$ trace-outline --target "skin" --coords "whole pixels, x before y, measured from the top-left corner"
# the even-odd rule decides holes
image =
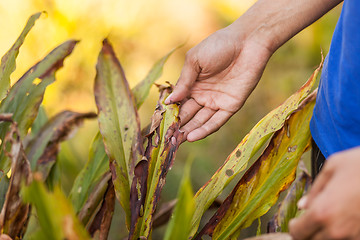
[[[315,240],[320,239],[360,239],[360,191],[359,189],[360,175],[358,171],[360,168],[360,147],[358,147],[334,154],[328,158],[323,168],[308,195],[300,200],[298,204],[299,208],[307,210],[298,218],[291,220],[289,224],[290,232],[294,239],[298,240],[309,239]]]
[[[173,93],[169,96],[165,103],[182,102],[182,106],[180,110],[180,116],[183,125],[182,129],[185,133],[186,140],[191,142],[201,139],[218,130],[234,114],[241,108],[250,94],[258,83],[269,59],[275,50],[297,33],[312,23],[342,1],[338,0],[259,0],[242,16],[229,26],[216,32],[188,51],[183,68]]]
[[[340,0],[275,0],[259,0],[243,15],[232,24],[214,33],[190,50],[187,54],[181,74],[173,93],[165,100],[167,104],[174,102],[182,102],[180,113],[186,140],[191,142],[201,139],[218,130],[234,114],[241,108],[258,83],[269,59],[276,50],[293,36],[312,23],[341,2]],[[299,202],[299,207],[306,209],[302,216],[290,222],[290,233],[294,239],[360,239],[360,189],[358,185],[360,178],[358,171],[360,167],[360,147],[333,154],[328,160],[315,182],[308,196]]]

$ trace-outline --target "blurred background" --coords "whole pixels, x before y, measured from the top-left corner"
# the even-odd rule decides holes
[[[69,39],[77,39],[81,41],[71,56],[65,61],[65,65],[57,74],[57,81],[48,87],[44,100],[45,111],[50,117],[65,109],[82,112],[96,111],[93,93],[93,85],[96,61],[103,39],[108,37],[113,45],[124,69],[131,86],[142,80],[154,63],[172,49],[184,43],[186,44],[174,53],[165,65],[164,72],[158,83],[170,82],[175,84],[182,68],[186,51],[215,31],[228,25],[248,9],[256,1],[214,0],[138,0],[134,1],[116,0],[14,0],[0,2],[0,57],[8,50],[20,33],[30,15],[39,11],[46,11],[36,23],[20,50],[16,70],[11,77],[13,83],[19,79],[25,71],[41,59],[56,46]],[[175,198],[185,161],[190,155],[195,159],[192,169],[192,180],[195,191],[206,182],[251,128],[268,112],[279,105],[305,82],[319,63],[321,48],[325,55],[328,51],[332,34],[342,6],[338,7],[289,41],[273,55],[258,86],[241,111],[237,114],[219,131],[206,139],[193,143],[184,143],[180,148],[174,166],[169,174],[162,198],[165,202]],[[62,187],[66,193],[69,189],[74,179],[87,160],[89,146],[97,130],[97,121],[87,121],[72,139],[62,144],[58,162]],[[154,86],[149,97],[140,110],[142,127],[148,124],[157,100],[157,91]],[[111,239],[119,239],[125,235],[124,229],[113,227]],[[118,226],[122,218],[119,208],[113,225]],[[154,239],[159,235],[164,228],[154,231]],[[230,186],[220,198],[224,199],[231,189]]]

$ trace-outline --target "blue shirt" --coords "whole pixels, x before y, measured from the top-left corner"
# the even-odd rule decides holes
[[[326,158],[333,153],[355,147],[360,145],[360,0],[345,0],[341,14],[334,32],[329,52],[325,60],[320,80],[320,84],[313,117],[310,124],[311,132],[314,140],[323,154]]]

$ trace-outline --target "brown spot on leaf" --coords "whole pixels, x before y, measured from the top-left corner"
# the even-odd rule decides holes
[[[231,169],[227,169],[226,171],[226,175],[229,177],[231,177],[234,173],[235,172]]]

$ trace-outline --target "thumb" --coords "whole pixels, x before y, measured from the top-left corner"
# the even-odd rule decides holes
[[[322,192],[332,177],[334,173],[334,168],[330,162],[327,162],[324,166],[321,172],[320,172],[307,196],[306,196],[299,200],[298,204],[299,208],[304,209],[308,208],[311,203],[316,196],[321,192]]]
[[[168,97],[165,101],[165,104],[168,104],[181,101],[189,95],[191,88],[196,80],[201,70],[199,66],[196,62],[197,61],[190,61],[188,56],[186,59],[179,78],[175,87],[173,91]]]

